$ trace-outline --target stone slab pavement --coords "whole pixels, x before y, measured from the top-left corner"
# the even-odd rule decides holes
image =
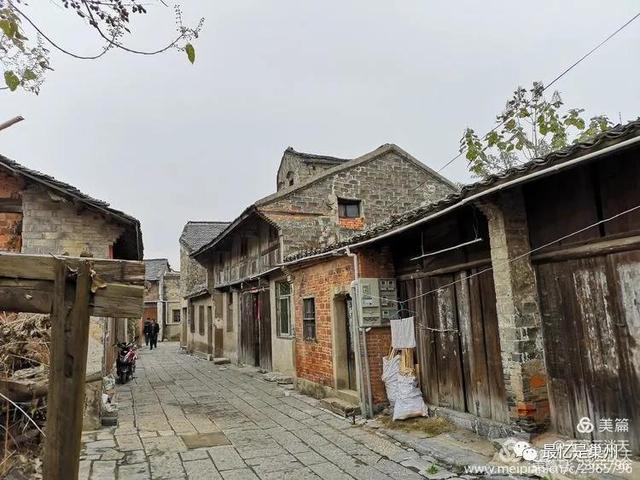
[[[184,479],[243,480],[310,479],[407,480],[460,478],[429,458],[385,436],[356,425],[321,408],[318,401],[276,384],[264,381],[255,369],[230,365],[219,365],[182,353],[177,343],[161,343],[156,351],[141,350],[135,378],[126,385],[118,386],[119,426],[84,433],[79,478],[92,480],[113,479],[127,480]],[[203,442],[216,442],[215,446],[196,447]]]

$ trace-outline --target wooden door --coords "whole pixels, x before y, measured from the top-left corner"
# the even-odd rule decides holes
[[[272,370],[272,352],[270,302],[270,294],[269,290],[265,290],[256,294],[258,319],[259,329],[259,366],[263,369],[270,371]]]
[[[427,402],[433,405],[469,412],[481,417],[502,421],[507,421],[506,399],[501,360],[493,278],[490,271],[468,278],[477,270],[471,270],[454,274],[427,277],[413,281],[398,282],[400,298],[420,297],[409,302],[408,307],[415,318],[418,362],[420,366],[421,387]]]
[[[538,282],[546,364],[547,368],[552,424],[559,433],[578,438],[629,440],[636,454],[640,451],[640,373],[637,369],[640,362],[640,347],[637,342],[640,337],[640,250],[595,257],[540,264],[536,266]],[[600,419],[628,419],[629,432],[598,431]],[[589,417],[596,427],[591,434],[580,434],[575,428],[581,417]]]
[[[241,350],[240,355],[241,362],[247,365],[258,366],[259,355],[258,350],[259,341],[257,315],[256,307],[257,305],[255,293],[241,293],[241,300],[240,345]]]

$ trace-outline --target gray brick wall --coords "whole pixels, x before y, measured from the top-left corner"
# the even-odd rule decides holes
[[[182,245],[180,247],[180,284],[179,293],[182,298],[188,293],[192,292],[196,286],[206,284],[207,275],[205,267],[204,267],[189,256],[188,250]]]
[[[114,224],[98,214],[85,209],[78,208],[68,200],[58,196],[39,186],[31,186],[23,192],[23,210],[22,253],[43,254],[61,254],[65,253],[72,256],[77,256],[88,253],[97,258],[109,258],[109,248],[123,232],[123,227]]]
[[[394,152],[390,152],[370,161],[328,177],[260,208],[269,217],[281,225],[285,240],[284,256],[306,249],[324,246],[349,237],[355,230],[340,228],[338,216],[338,198],[360,199],[365,228],[388,219],[389,215],[402,212],[424,203],[435,201],[453,192],[452,187]]]

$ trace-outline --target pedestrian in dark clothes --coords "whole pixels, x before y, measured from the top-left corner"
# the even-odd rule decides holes
[[[157,323],[155,319],[153,319],[151,324],[150,325],[150,349],[157,348],[157,344],[158,336],[160,328],[158,323]]]
[[[145,345],[149,347],[151,328],[151,319],[148,318],[145,322],[144,325],[143,330],[145,341]]]

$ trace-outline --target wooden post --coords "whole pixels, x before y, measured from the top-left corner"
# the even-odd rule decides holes
[[[64,260],[57,260],[55,269],[54,290],[51,324],[51,338],[49,391],[47,403],[48,413],[46,433],[44,474],[46,480],[77,479],[78,475],[83,412],[85,403],[85,381],[88,346],[89,318],[89,305],[91,293],[91,267],[89,261],[79,262],[74,282],[69,276],[70,270]],[[74,302],[69,310],[65,301],[66,292],[70,288],[75,289]]]

